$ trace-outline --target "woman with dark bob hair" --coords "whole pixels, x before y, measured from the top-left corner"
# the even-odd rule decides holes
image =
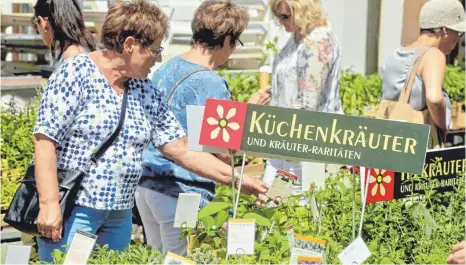
[[[52,261],[51,254],[54,250],[70,244],[77,229],[98,235],[97,245],[108,245],[110,250],[122,250],[130,244],[132,222],[132,208],[134,204],[134,194],[142,172],[142,152],[149,143],[156,147],[163,155],[186,169],[199,175],[229,185],[237,179],[230,166],[208,153],[191,152],[187,150],[187,136],[164,101],[160,92],[152,86],[150,80],[146,79],[151,67],[160,60],[161,43],[167,34],[167,17],[158,7],[145,0],[119,1],[111,6],[103,26],[102,36],[103,50],[75,56],[66,61],[50,77],[40,105],[34,133],[36,177],[40,209],[38,219],[38,229],[42,236],[38,240],[40,261]],[[63,221],[58,201],[57,168],[85,171],[81,190],[78,194],[70,217]],[[90,163],[90,156],[115,128],[119,122],[123,94],[127,94],[126,118],[117,138],[96,163]],[[246,193],[254,194],[265,193],[268,187],[256,178],[245,178],[242,187]]]
[[[63,61],[79,53],[94,51],[96,47],[94,40],[90,32],[85,26],[81,8],[77,0],[38,0],[34,7],[34,15],[32,19],[33,26],[36,32],[41,35],[45,45],[49,47],[52,53],[55,68],[58,68]]]

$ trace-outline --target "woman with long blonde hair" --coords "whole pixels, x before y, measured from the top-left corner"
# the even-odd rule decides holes
[[[328,23],[326,15],[322,12],[320,2],[316,0],[270,0],[270,6],[273,14],[286,31],[292,33],[290,38],[274,60],[272,71],[272,94],[271,105],[274,106],[307,110],[334,113],[343,113],[339,95],[340,55],[339,42]],[[280,168],[301,175],[301,163],[270,159],[267,172],[271,169]]]

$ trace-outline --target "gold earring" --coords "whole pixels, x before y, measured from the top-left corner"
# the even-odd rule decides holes
[[[445,39],[448,38],[448,34],[445,34]]]

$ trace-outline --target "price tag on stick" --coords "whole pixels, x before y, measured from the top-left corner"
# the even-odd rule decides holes
[[[354,241],[341,252],[338,256],[339,259],[343,265],[357,265],[362,264],[365,260],[371,256],[371,252],[370,251],[361,237],[357,237],[355,241]]]
[[[174,227],[193,228],[196,226],[197,220],[197,214],[198,214],[201,197],[201,195],[196,193],[180,193],[177,203],[176,213],[175,214]]]
[[[31,251],[31,247],[29,246],[23,246],[9,245],[7,249],[5,264],[29,264],[30,255]]]
[[[64,264],[86,264],[95,245],[97,239],[97,235],[91,234],[83,231],[77,230],[73,238],[70,246],[67,252],[65,257]]]
[[[252,219],[231,219],[228,223],[227,251],[227,255],[254,255],[255,231],[255,221]]]

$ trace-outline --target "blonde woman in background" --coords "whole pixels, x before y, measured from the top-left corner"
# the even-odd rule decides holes
[[[293,33],[290,38],[274,60],[272,71],[272,94],[271,105],[274,106],[331,113],[343,113],[339,94],[340,60],[339,42],[329,25],[326,15],[322,12],[319,0],[270,0],[270,7],[275,17],[287,32]],[[277,167],[301,175],[301,163],[270,159],[266,170],[273,173]]]

